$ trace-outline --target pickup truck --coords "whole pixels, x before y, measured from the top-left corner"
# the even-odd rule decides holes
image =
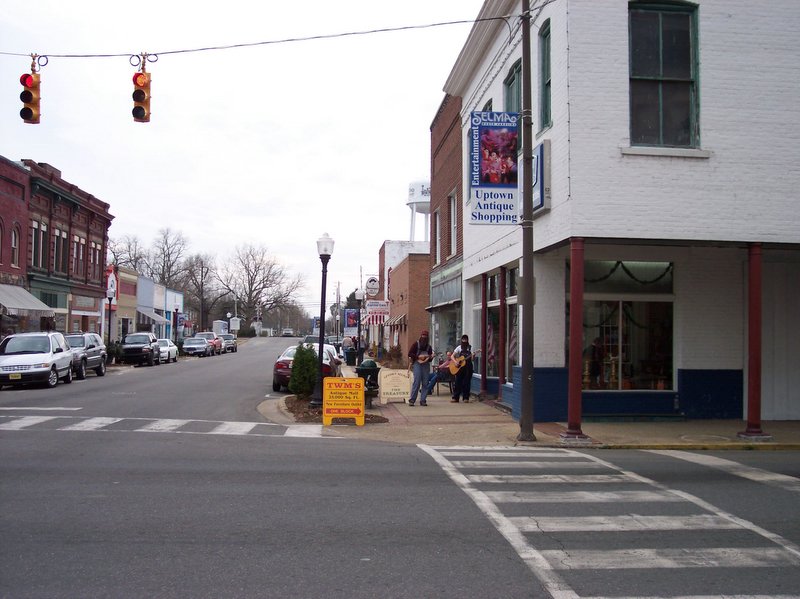
[[[215,333],[211,331],[207,331],[205,332],[199,332],[194,335],[194,337],[201,338],[199,337],[205,338],[212,347],[212,354],[220,355],[224,351],[222,339]]]
[[[121,345],[121,351],[120,362],[124,364],[132,364],[137,365],[147,364],[151,366],[155,364],[160,364],[160,347],[156,337],[153,333],[147,332],[137,332],[126,335]]]

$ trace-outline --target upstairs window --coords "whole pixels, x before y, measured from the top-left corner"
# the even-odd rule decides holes
[[[522,97],[521,99],[522,85],[521,60],[518,60],[511,68],[504,82],[505,112],[520,112],[522,107]]]
[[[449,209],[448,218],[450,233],[450,249],[449,253],[451,256],[456,254],[457,250],[457,238],[458,224],[457,220],[458,216],[457,205],[458,200],[455,191],[448,196],[448,203]]]
[[[550,22],[548,19],[544,24],[540,30],[539,37],[540,61],[540,130],[552,125],[551,104],[551,47]]]
[[[649,4],[634,2],[629,5],[630,121],[631,145],[681,147],[697,147],[699,143],[697,92],[697,52],[696,11],[694,7],[677,4]]]

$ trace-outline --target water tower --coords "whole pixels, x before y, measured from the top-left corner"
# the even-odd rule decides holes
[[[407,204],[411,210],[410,242],[415,240],[416,213],[424,214],[425,224],[424,241],[429,241],[430,227],[429,220],[430,216],[430,194],[431,190],[429,181],[416,181],[409,184],[409,191]]]

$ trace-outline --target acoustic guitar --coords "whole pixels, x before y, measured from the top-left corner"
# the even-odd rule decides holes
[[[448,367],[452,375],[456,375],[462,367],[466,365],[468,359],[464,356],[460,356],[456,358],[452,358],[451,362]],[[479,354],[482,350],[477,350],[471,354],[470,360]]]

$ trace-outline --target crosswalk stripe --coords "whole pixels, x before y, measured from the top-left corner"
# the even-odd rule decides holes
[[[211,434],[217,434],[238,435],[247,434],[258,425],[258,423],[250,422],[223,422],[208,433]]]
[[[718,469],[746,479],[770,485],[790,491],[800,492],[800,479],[795,477],[748,466],[729,460],[714,456],[697,454],[683,451],[661,450],[649,450],[650,452],[675,458],[694,463]]]
[[[640,491],[597,492],[587,491],[541,492],[531,492],[499,491],[487,492],[486,495],[492,500],[499,503],[608,503],[631,502],[681,502],[685,500],[669,492],[654,490]]]
[[[510,517],[509,519],[524,532],[597,532],[642,531],[692,530],[721,530],[740,529],[739,525],[725,518],[709,514],[704,514],[681,516],[647,516],[632,514],[617,516],[555,517]]]
[[[564,468],[573,469],[584,468],[588,469],[601,468],[607,468],[604,465],[589,461],[576,461],[572,462],[562,461],[545,462],[533,461],[498,461],[483,460],[479,461],[452,461],[453,466],[460,469],[495,468],[543,469],[551,468],[566,469]]]
[[[0,424],[0,430],[18,430],[32,426],[44,422],[58,418],[54,416],[24,416],[26,417],[21,417],[2,424]]]
[[[496,451],[492,452],[482,451],[469,451],[465,450],[455,451],[441,450],[440,454],[447,457],[472,457],[476,456],[485,457],[526,457],[535,458],[540,457],[573,458],[577,456],[575,454],[565,453],[557,448],[548,450],[516,451]]]
[[[701,548],[657,549],[647,548],[612,550],[545,550],[540,552],[555,570],[591,569],[596,570],[621,569],[686,568],[729,568],[784,567],[800,565],[800,559],[793,555],[776,547],[754,547],[750,548]]]
[[[74,424],[59,428],[60,431],[86,431],[97,430],[121,421],[123,418],[109,418],[97,417],[81,421]]]
[[[178,429],[190,422],[190,420],[168,419],[159,419],[136,430],[143,432],[170,432]]]
[[[284,436],[289,437],[322,437],[322,425],[289,425],[286,430]]]
[[[468,480],[473,483],[530,484],[542,483],[546,484],[563,483],[573,484],[592,483],[639,483],[625,474],[597,475],[566,475],[544,474],[542,475],[467,475]]]

